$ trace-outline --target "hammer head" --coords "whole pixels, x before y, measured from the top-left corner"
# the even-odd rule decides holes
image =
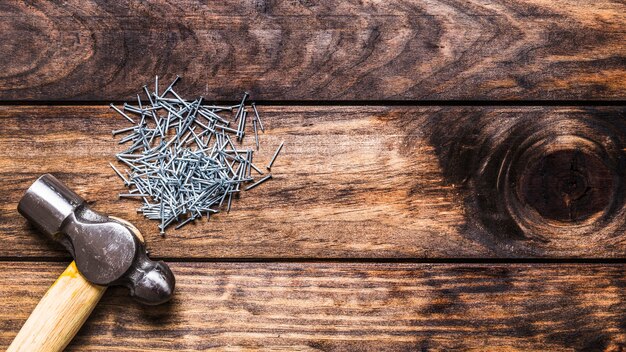
[[[30,186],[18,204],[18,211],[44,233],[61,244],[71,253],[81,274],[90,282],[100,285],[123,285],[128,287],[132,296],[139,301],[146,304],[159,304],[168,301],[173,293],[175,285],[175,279],[169,267],[162,261],[155,262],[149,259],[139,231],[128,222],[103,215],[90,209],[83,199],[50,174],[42,176]]]

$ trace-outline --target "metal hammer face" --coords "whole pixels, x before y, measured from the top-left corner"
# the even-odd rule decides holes
[[[98,285],[123,285],[129,288],[131,295],[141,303],[153,305],[163,303],[170,299],[175,287],[174,275],[166,264],[161,261],[156,262],[149,259],[138,230],[125,221],[103,215],[91,209],[83,199],[50,174],[45,174],[32,184],[18,204],[18,211],[44,233],[63,245],[71,253],[81,274],[89,281]]]

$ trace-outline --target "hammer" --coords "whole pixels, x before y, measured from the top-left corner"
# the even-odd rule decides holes
[[[52,175],[46,174],[37,179],[28,189],[18,204],[18,211],[42,232],[63,245],[71,254],[74,260],[47,291],[18,333],[7,351],[61,351],[67,346],[91,313],[109,285],[122,285],[128,287],[131,295],[139,302],[150,305],[160,304],[170,300],[176,283],[173,274],[167,265],[161,261],[156,262],[149,259],[140,232],[127,221],[101,214],[91,209],[84,200]]]

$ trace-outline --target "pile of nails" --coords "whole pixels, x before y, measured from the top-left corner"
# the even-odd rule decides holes
[[[124,135],[119,144],[130,144],[129,148],[115,155],[129,170],[121,170],[109,164],[130,190],[118,196],[141,199],[144,203],[138,208],[147,218],[160,221],[159,228],[163,236],[167,227],[176,223],[178,228],[205,215],[207,219],[225,207],[230,212],[233,195],[244,189],[249,190],[270,179],[271,173],[265,175],[253,162],[253,149],[238,149],[231,136],[239,143],[244,139],[248,117],[246,105],[247,92],[238,105],[222,106],[203,104],[203,97],[190,102],[183,99],[172,89],[179,80],[179,76],[165,90],[159,91],[158,75],[155,79],[154,91],[150,92],[146,85],[142,88],[148,99],[143,102],[137,94],[137,105],[124,104],[122,109],[111,104],[112,108],[134,126],[112,131],[113,135]],[[252,124],[257,151],[259,147],[258,130],[265,131],[256,106],[252,103]],[[283,145],[281,142],[266,168],[270,170]],[[234,110],[233,128],[225,116],[232,115]],[[255,181],[252,175],[253,171],[262,177]]]

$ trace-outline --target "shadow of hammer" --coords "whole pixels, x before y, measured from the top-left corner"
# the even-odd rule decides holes
[[[167,265],[161,261],[156,262],[149,259],[140,233],[133,225],[121,219],[106,216],[92,210],[83,199],[50,174],[45,174],[33,183],[19,202],[17,210],[42,232],[63,245],[73,256],[74,260],[47,291],[12,342],[7,351],[62,351],[69,343],[86,320],[102,296],[108,285],[122,285],[128,287],[132,296],[141,303],[152,305],[164,303],[170,299],[174,291],[175,281],[173,274]]]

